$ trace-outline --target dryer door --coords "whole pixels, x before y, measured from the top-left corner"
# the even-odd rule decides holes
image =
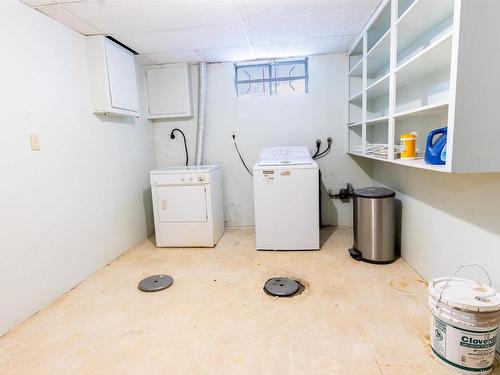
[[[205,185],[189,185],[185,186],[157,186],[157,209],[159,221],[164,223],[171,222],[204,222],[208,220],[207,212],[206,191]]]

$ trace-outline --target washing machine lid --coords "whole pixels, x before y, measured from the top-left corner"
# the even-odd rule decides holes
[[[206,173],[221,168],[217,165],[206,165],[198,166],[192,165],[194,166],[186,166],[170,167],[162,168],[150,171],[151,175],[174,174],[193,173]]]
[[[309,149],[305,146],[281,146],[279,147],[271,147],[262,149],[259,160],[258,165],[263,166],[290,165],[302,165],[313,164],[313,160],[310,153]]]

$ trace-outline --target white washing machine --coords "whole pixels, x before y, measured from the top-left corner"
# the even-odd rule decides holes
[[[256,246],[258,250],[316,250],[320,249],[319,234],[319,171],[317,163],[313,160],[308,148],[304,146],[290,146],[265,148],[261,152],[259,160],[254,166],[253,171],[255,210]]]
[[[222,193],[221,167],[213,165],[193,166],[164,168],[151,171],[150,176],[156,238],[156,247],[214,247],[222,235],[224,228]]]

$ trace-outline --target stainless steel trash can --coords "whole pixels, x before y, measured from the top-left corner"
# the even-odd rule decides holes
[[[389,189],[381,187],[369,187],[355,190],[354,195],[353,213],[354,219],[353,225],[354,235],[353,248],[349,249],[351,256],[356,259],[372,263],[390,263],[394,261],[395,257],[395,192]]]

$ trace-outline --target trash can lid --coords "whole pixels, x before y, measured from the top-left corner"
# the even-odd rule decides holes
[[[354,193],[356,197],[369,198],[388,198],[393,197],[395,196],[395,192],[387,188],[381,187],[366,187],[368,188],[364,188],[356,189]]]

